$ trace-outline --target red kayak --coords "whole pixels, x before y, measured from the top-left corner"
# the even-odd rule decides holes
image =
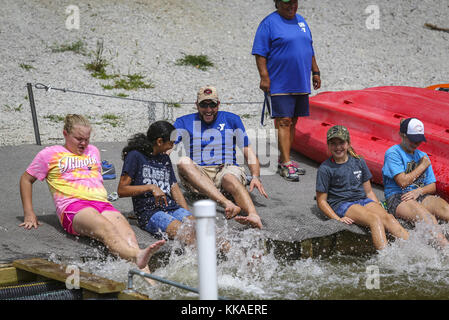
[[[346,126],[349,130],[351,138],[351,143],[356,152],[364,157],[373,175],[373,182],[382,184],[382,169],[385,151],[394,144],[400,143],[399,130],[399,123],[402,118],[416,117],[424,123],[427,142],[421,144],[420,149],[429,155],[437,181],[437,194],[449,201],[449,92],[401,86],[389,86],[387,87],[377,87],[360,90],[333,92],[323,92],[310,98],[310,117],[301,118],[297,123],[293,149],[320,163],[330,156],[326,142],[326,134],[329,127],[339,124]]]

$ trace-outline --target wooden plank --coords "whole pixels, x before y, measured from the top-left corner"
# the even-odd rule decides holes
[[[4,267],[0,267],[0,286],[14,285],[22,281],[32,281],[36,279],[36,275],[33,274],[22,270],[17,269],[11,265],[10,266]]]
[[[138,292],[126,290],[121,292],[117,295],[118,300],[150,300],[148,296],[145,295]]]
[[[67,278],[74,275],[73,271],[72,271],[65,266],[61,265],[39,258],[16,260],[13,263],[13,267],[30,272],[55,280],[60,281],[65,283]],[[116,293],[125,289],[125,284],[97,276],[96,275],[80,271],[79,274],[79,283],[80,287],[100,294],[111,293]]]

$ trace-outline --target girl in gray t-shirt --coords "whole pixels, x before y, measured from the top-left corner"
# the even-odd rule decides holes
[[[408,239],[408,233],[393,216],[387,213],[380,204],[371,186],[370,180],[372,176],[364,159],[357,155],[350,145],[349,133],[346,127],[337,125],[330,128],[327,133],[327,143],[331,157],[323,162],[318,169],[316,184],[317,204],[321,211],[328,217],[349,224],[355,223],[370,228],[374,245],[377,250],[385,248],[387,244],[385,229],[397,238]]]

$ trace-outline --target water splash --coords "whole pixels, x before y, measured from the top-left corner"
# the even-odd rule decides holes
[[[230,248],[226,254],[219,256],[217,268],[219,295],[234,299],[414,299],[425,298],[446,299],[449,293],[449,248],[439,248],[435,245],[428,225],[416,223],[415,228],[410,231],[410,237],[407,241],[399,239],[394,241],[383,250],[371,256],[359,257],[336,254],[329,257],[301,259],[292,261],[280,259],[267,249],[261,231],[254,229],[240,231],[226,226],[217,229],[217,237],[229,240]],[[194,246],[186,246],[178,241],[172,241],[171,253],[165,265],[153,271],[155,275],[194,287],[198,287],[197,262],[197,254]],[[128,270],[136,267],[132,263],[109,256],[105,257],[101,250],[92,250],[88,255],[96,258],[75,262],[83,270],[117,281],[126,282]],[[197,299],[199,295],[160,283],[150,287],[142,277],[134,277],[135,289],[153,299]],[[379,270],[380,289],[367,289],[367,266],[377,266]],[[449,235],[449,225],[440,225],[442,233]]]

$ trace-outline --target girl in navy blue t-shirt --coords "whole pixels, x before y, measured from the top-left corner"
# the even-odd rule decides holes
[[[128,145],[122,150],[122,157],[124,163],[118,189],[119,197],[132,197],[134,211],[137,216],[139,227],[155,235],[166,233],[171,240],[176,236],[189,245],[195,240],[193,224],[191,224],[180,233],[180,227],[194,217],[189,211],[187,203],[177,183],[170,158],[166,152],[173,148],[174,143],[170,140],[171,134],[176,129],[173,125],[165,121],[157,121],[150,125],[146,135],[142,133],[136,134],[128,141]]]
[[[316,193],[317,207],[328,217],[349,224],[355,223],[370,228],[374,245],[377,250],[385,248],[387,244],[385,229],[398,238],[408,239],[408,233],[393,216],[388,214],[382,207],[372,189],[370,181],[371,174],[364,160],[355,153],[350,144],[349,132],[346,127],[338,125],[330,128],[327,133],[327,142],[331,157],[321,164],[317,174]]]

